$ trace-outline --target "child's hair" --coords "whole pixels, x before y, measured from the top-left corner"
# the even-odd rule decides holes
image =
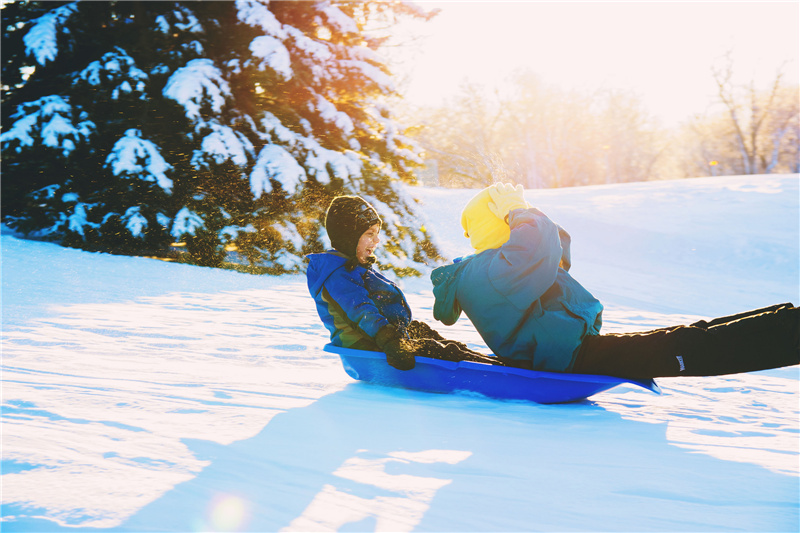
[[[327,211],[325,219],[325,227],[333,248],[350,258],[355,259],[358,242],[363,233],[376,224],[381,224],[382,222],[376,210],[365,200],[357,196],[340,196],[333,199]]]

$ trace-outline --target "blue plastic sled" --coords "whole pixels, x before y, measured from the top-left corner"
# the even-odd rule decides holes
[[[639,386],[661,395],[661,390],[654,380],[634,380],[598,375],[544,372],[464,361],[454,362],[416,356],[416,367],[409,371],[398,370],[387,364],[385,353],[338,347],[328,343],[323,349],[327,352],[338,354],[341,358],[346,373],[354,379],[389,386],[436,393],[450,393],[462,391],[477,393],[494,399],[527,400],[542,404],[564,403],[578,401],[625,383]]]

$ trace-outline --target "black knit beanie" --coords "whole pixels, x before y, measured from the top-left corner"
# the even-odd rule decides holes
[[[370,204],[360,197],[356,196],[340,196],[333,199],[326,214],[325,227],[333,248],[351,258],[355,258],[358,242],[363,233],[376,224],[381,224],[381,220],[377,212]]]

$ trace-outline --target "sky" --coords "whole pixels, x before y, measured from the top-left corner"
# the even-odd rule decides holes
[[[649,111],[668,125],[675,125],[694,113],[704,112],[716,93],[710,68],[730,50],[732,54],[737,82],[756,81],[758,87],[766,87],[783,63],[786,82],[798,84],[798,50],[800,46],[800,2],[633,2],[437,1],[416,1],[426,9],[442,9],[432,21],[405,25],[403,30],[420,37],[405,54],[398,72],[406,80],[401,86],[411,103],[434,104],[455,94],[464,79],[500,88],[514,69],[526,68],[539,75],[543,82],[563,88],[592,92],[602,89],[621,89],[638,94]]]

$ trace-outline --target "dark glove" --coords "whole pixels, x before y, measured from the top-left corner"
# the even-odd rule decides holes
[[[408,335],[411,339],[433,339],[439,341],[445,340],[445,338],[435,330],[425,323],[417,320],[412,320],[406,328]]]
[[[376,343],[386,355],[388,364],[393,367],[400,370],[412,370],[415,366],[415,361],[414,356],[416,349],[416,343],[404,337],[396,327],[392,325],[386,325],[379,330],[375,338]]]

